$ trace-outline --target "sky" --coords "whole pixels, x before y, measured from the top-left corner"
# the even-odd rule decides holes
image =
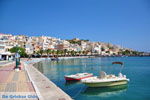
[[[88,39],[91,41],[97,41],[116,44],[124,47],[131,48],[135,50],[144,51],[150,52],[150,0],[0,0],[0,33],[9,33],[15,35],[19,35],[21,34],[29,36],[39,36],[43,35],[48,36],[55,37],[63,39],[71,39],[73,38]]]

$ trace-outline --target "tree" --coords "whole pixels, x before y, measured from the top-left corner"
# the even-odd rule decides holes
[[[60,54],[61,54],[61,50],[57,50],[56,52],[57,56]]]
[[[47,56],[52,53],[52,50],[48,49],[46,51],[45,49],[45,53],[47,54]]]
[[[79,53],[80,56],[82,53],[82,51],[77,52]]]
[[[21,57],[27,57],[27,55],[24,48],[18,47],[14,47],[9,50],[11,53],[17,53],[18,52],[19,53]]]
[[[77,51],[74,51],[74,55],[76,56],[77,55]]]
[[[71,56],[74,56],[75,52],[73,49],[71,52]]]
[[[107,51],[105,52],[109,54],[110,52],[111,51]]]
[[[121,53],[124,55],[130,55],[131,53],[131,51],[127,50],[126,50]]]
[[[67,40],[68,42],[72,44],[76,44],[81,45],[81,43],[82,41],[87,42],[90,40],[85,40],[83,39],[79,40],[73,39],[71,40]]]
[[[68,51],[66,48],[64,51],[64,54],[65,56]]]
[[[70,57],[71,52],[72,51],[67,51],[67,53]]]
[[[53,50],[50,52],[54,55],[57,53],[55,52],[57,51]]]
[[[82,51],[82,54],[85,55],[86,53],[86,51]]]
[[[41,50],[37,51],[37,54],[41,56],[43,55],[44,51],[45,50],[39,49]]]

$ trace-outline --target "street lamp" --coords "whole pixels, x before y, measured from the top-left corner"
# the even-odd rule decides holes
[[[20,61],[20,56],[19,52],[20,52],[22,51],[18,50],[15,55],[16,63],[15,70],[18,71],[19,71],[20,67],[19,69]]]

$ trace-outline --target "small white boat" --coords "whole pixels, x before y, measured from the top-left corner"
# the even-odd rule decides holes
[[[76,73],[78,74],[70,75],[65,75],[65,80],[68,81],[80,81],[82,79],[88,78],[93,76],[93,74],[91,73]]]
[[[85,79],[82,79],[81,82],[90,87],[105,87],[114,86],[127,84],[129,80],[128,77],[127,79],[125,74],[124,76],[121,72],[121,70],[118,76],[112,75],[114,74],[107,75],[106,72],[102,71],[101,70],[100,75],[99,77],[96,76]],[[121,62],[114,62],[111,64],[119,64],[123,65],[123,63]]]
[[[85,79],[83,79],[80,81],[89,87],[104,87],[113,86],[127,84],[129,80],[129,78],[128,80],[124,74],[123,76],[120,72],[119,75],[119,76],[112,75],[108,75],[104,74],[103,77],[98,77],[96,76]],[[100,73],[104,73],[106,72],[102,72]]]

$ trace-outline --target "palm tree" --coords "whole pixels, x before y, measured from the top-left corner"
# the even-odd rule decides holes
[[[71,51],[67,51],[67,54],[70,56]]]
[[[61,50],[57,50],[56,52],[57,56],[60,54],[61,54]]]
[[[82,51],[82,54],[85,55],[86,55],[86,51]]]
[[[82,51],[77,52],[79,53],[79,57],[82,53]]]
[[[68,51],[66,48],[64,51],[64,55],[66,56],[66,54]]]
[[[75,52],[73,49],[71,52],[71,56],[74,56]]]
[[[64,50],[60,50],[59,53],[61,56],[64,54]]]
[[[56,51],[55,53],[55,50],[53,50],[51,51],[52,55],[55,55]]]
[[[74,51],[74,55],[77,56],[77,51]]]
[[[35,53],[39,54],[41,56],[42,58],[42,56],[44,52],[45,51],[41,49]]]
[[[52,52],[52,50],[48,49],[46,51],[45,49],[45,54],[46,52],[48,58],[49,54],[51,54]]]

